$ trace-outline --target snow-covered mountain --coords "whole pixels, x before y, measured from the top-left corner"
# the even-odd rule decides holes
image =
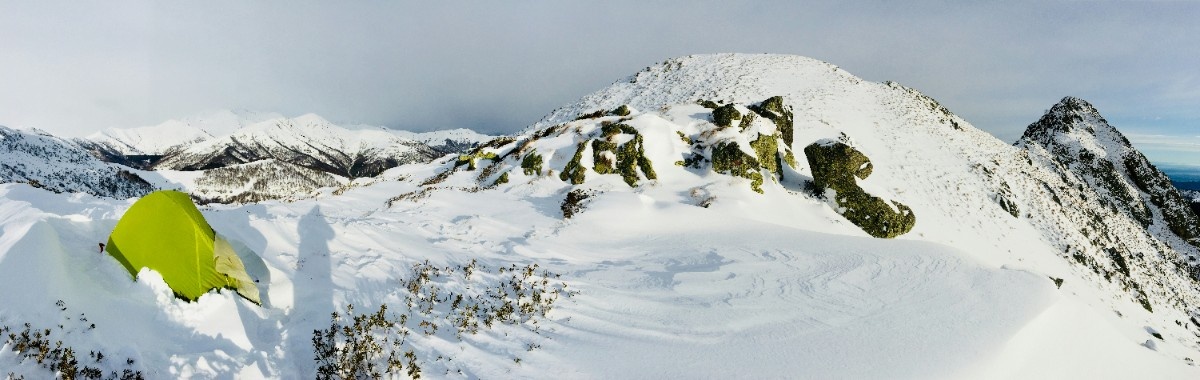
[[[248,163],[197,171],[176,171],[172,170],[144,171],[138,172],[158,188],[174,189],[186,192],[198,203],[212,203],[239,204],[260,202],[270,200],[293,201],[319,195],[321,189],[335,190],[349,184],[349,179],[325,172],[271,159],[267,159]]]
[[[66,326],[60,337],[83,352],[102,349],[115,358],[132,358],[151,377],[312,377],[322,362],[314,359],[315,331],[357,318],[329,319],[352,303],[361,320],[386,320],[378,335],[397,339],[384,348],[404,359],[401,368],[429,377],[504,378],[696,378],[724,377],[911,378],[1196,378],[1200,371],[1189,364],[1200,357],[1200,287],[1189,273],[1198,252],[1170,191],[1159,186],[1158,173],[1087,103],[1068,97],[1034,124],[1015,147],[977,129],[925,95],[899,84],[866,82],[828,63],[798,56],[723,54],[672,58],[558,109],[520,135],[492,140],[465,154],[388,169],[375,178],[294,202],[207,206],[202,211],[214,229],[258,252],[263,308],[221,290],[192,303],[179,301],[152,271],[132,283],[120,265],[94,251],[130,203],[71,197],[0,184],[0,288],[24,290],[0,295],[0,325],[49,320]],[[225,146],[231,158],[255,149],[336,162],[369,136],[338,133],[309,117],[247,127],[232,137],[193,145],[196,157],[214,157]],[[0,363],[30,374],[39,369],[6,350],[0,350]],[[571,292],[527,293],[523,284],[540,284]],[[80,311],[97,327],[71,330]],[[510,323],[482,310],[524,315]],[[127,362],[117,359],[98,366],[117,371]],[[326,147],[299,147],[300,141],[323,141]],[[486,304],[501,299],[508,308]]]
[[[243,127],[269,120],[280,119],[284,116],[274,113],[246,111],[221,110],[213,112],[180,119],[172,119],[156,125],[132,128],[108,128],[79,140],[96,144],[100,147],[125,155],[163,155],[175,148],[230,134]]]
[[[205,170],[271,159],[351,178],[372,176],[397,165],[429,161],[439,155],[426,145],[379,130],[352,130],[340,127],[316,115],[310,114],[290,119],[274,119],[244,127],[231,134],[188,145],[184,148],[170,153],[155,165],[155,169],[184,170]]]
[[[163,171],[158,175],[142,172],[153,177],[163,177],[157,185],[187,191],[197,199],[215,202],[249,202],[273,199],[296,199],[311,195],[315,189],[324,186],[337,186],[348,181],[345,177],[369,177],[397,165],[426,162],[438,156],[463,153],[495,137],[464,129],[416,133],[366,125],[336,125],[318,116],[310,114],[291,119],[276,114],[241,111],[220,111],[213,113],[165,122],[155,126],[126,129],[111,128],[73,142],[102,160],[139,169]],[[255,179],[255,173],[284,180],[270,181]]]
[[[0,183],[19,182],[56,192],[85,193],[99,196],[123,199],[142,196],[153,190],[152,186],[136,174],[99,160],[70,142],[41,132],[16,130],[0,126],[0,179]]]
[[[464,153],[486,142],[493,140],[499,136],[494,136],[482,134],[469,129],[461,128],[424,132],[414,132],[398,130],[391,131],[398,136],[423,143],[442,154],[457,154]]]
[[[417,133],[367,125],[336,125],[318,116],[310,114],[291,119],[272,113],[241,111],[219,111],[213,113],[165,122],[155,126],[125,129],[111,128],[82,139],[74,139],[74,143],[104,161],[147,170],[176,171],[162,174],[158,185],[188,191],[199,200],[219,202],[248,202],[272,199],[297,199],[310,195],[319,185],[334,186],[349,181],[344,177],[369,177],[397,165],[426,162],[438,156],[463,153],[495,137],[464,129]],[[241,169],[278,178],[286,174],[296,176],[282,181],[264,181],[255,179],[252,173],[231,174]]]

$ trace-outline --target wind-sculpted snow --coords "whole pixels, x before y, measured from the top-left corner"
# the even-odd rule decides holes
[[[22,304],[21,309],[5,309],[5,322],[42,315],[43,320],[60,320],[52,300],[61,298],[74,310],[86,310],[94,332],[73,337],[76,345],[134,357],[149,376],[217,376],[229,374],[305,377],[312,373],[310,335],[337,305],[352,303],[361,308],[381,302],[393,303],[398,290],[394,280],[414,261],[464,265],[472,258],[492,268],[510,262],[538,262],[580,293],[554,310],[541,335],[510,329],[482,332],[453,344],[415,334],[412,342],[427,375],[461,371],[471,377],[544,377],[568,372],[583,377],[739,374],[840,373],[855,376],[957,374],[966,369],[1031,318],[1052,293],[1048,281],[1029,273],[982,267],[944,247],[912,242],[886,246],[866,238],[817,234],[745,220],[730,224],[704,217],[702,209],[680,204],[660,212],[634,212],[636,223],[608,224],[639,201],[634,197],[611,197],[567,227],[524,198],[477,199],[466,193],[438,193],[436,204],[460,206],[428,208],[417,204],[364,217],[344,207],[364,200],[330,199],[326,202],[204,210],[215,229],[246,243],[263,256],[262,269],[256,275],[268,290],[260,309],[227,292],[208,294],[195,304],[176,300],[153,272],[144,272],[138,282],[130,282],[116,262],[89,250],[93,240],[102,239],[113,221],[72,222],[50,215],[23,222],[5,221],[6,228],[29,228],[7,251],[0,259],[0,283],[7,288],[34,277],[59,278],[73,272],[72,279],[17,295],[0,295],[6,305]],[[55,198],[10,189],[0,209],[39,207]],[[64,215],[103,208],[114,219],[125,205],[89,202],[54,209]],[[896,361],[846,367],[876,354],[894,354]],[[651,236],[637,232],[655,225],[673,226]],[[912,338],[927,342],[913,349]],[[524,220],[520,226],[502,220]],[[541,347],[529,353],[527,343]]]
[[[73,144],[57,137],[20,131],[0,126],[0,173],[0,183],[19,182],[57,192],[79,192],[114,198],[126,198],[144,195],[153,190],[152,186],[137,175],[113,165],[102,162]]]

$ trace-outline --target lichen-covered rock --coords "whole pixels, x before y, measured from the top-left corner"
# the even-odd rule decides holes
[[[579,115],[575,120],[582,120],[598,118],[604,116],[606,113],[606,111],[602,109],[598,110],[588,113]]]
[[[628,105],[622,105],[615,109],[610,112],[611,115],[620,116],[627,116],[631,114],[631,111]]]
[[[477,167],[477,159],[485,159],[495,161],[499,158],[494,152],[486,152],[479,150],[477,150],[469,154],[460,155],[456,161],[455,166],[456,168],[464,165],[468,166],[467,170],[475,170]]]
[[[572,159],[567,164],[560,175],[560,179],[564,181],[568,181],[573,184],[580,184],[584,182],[586,168],[583,167],[580,162],[582,158],[584,150],[586,149],[586,142],[581,142],[577,144],[577,149]]]
[[[1020,214],[1020,210],[1018,206],[1014,201],[1015,197],[1012,193],[1010,186],[1005,182],[1001,182],[1001,187],[999,192],[994,198],[1001,208],[1015,218],[1019,218]]]
[[[716,108],[712,111],[713,123],[722,127],[727,127],[732,126],[734,120],[742,120],[742,115],[733,104],[728,104]]]
[[[773,121],[776,125],[787,147],[790,148],[793,142],[793,123],[794,117],[790,107],[784,104],[782,96],[774,96],[757,105],[748,107],[753,111],[764,117]]]
[[[602,128],[602,137],[592,140],[593,158],[593,170],[599,174],[607,174],[616,173],[621,175],[623,179],[630,187],[634,187],[640,179],[639,170],[648,179],[657,179],[650,160],[646,157],[643,145],[643,136],[634,128],[625,124],[604,124]],[[632,139],[620,145],[614,142],[615,137],[621,134],[633,135]]]
[[[569,192],[560,206],[564,218],[568,219],[582,211],[585,207],[585,200],[592,198],[595,194],[595,190],[575,189]]]
[[[883,238],[894,238],[910,231],[915,224],[915,216],[909,207],[894,201],[889,205],[885,200],[867,193],[857,185],[856,178],[865,180],[872,172],[873,168],[869,158],[862,153],[846,144],[831,140],[824,140],[808,145],[805,149],[814,179],[814,184],[817,189],[831,189],[833,194],[826,193],[832,196],[843,216],[872,236]]]
[[[592,141],[593,159],[594,164],[592,169],[599,174],[609,174],[614,173],[615,159],[612,152],[617,149],[617,145],[605,139],[597,139]]]
[[[786,152],[783,158],[783,162],[789,165],[790,167],[795,168],[797,163],[794,154],[791,149],[786,149]]]
[[[774,97],[750,107],[751,112],[734,103],[720,105],[707,101],[698,101],[706,107],[712,106],[712,120],[717,127],[689,136],[679,132],[680,139],[691,148],[691,152],[684,154],[683,159],[675,162],[677,166],[702,169],[709,163],[714,172],[746,178],[752,180],[751,187],[755,192],[763,193],[762,185],[768,176],[774,179],[783,179],[785,165],[795,168],[796,159],[787,142],[781,141],[783,137],[779,123],[790,123],[790,108],[784,106],[781,97]],[[770,124],[756,119],[760,116],[772,122]],[[735,131],[728,128],[735,124],[739,127]]]
[[[536,151],[527,154],[522,158],[521,167],[525,175],[534,176],[540,176],[542,172],[543,159],[541,155],[537,154]]]
[[[741,150],[736,142],[730,141],[728,142],[719,143],[712,148],[712,167],[715,172],[737,176],[749,179],[751,180],[751,188],[758,193],[763,193],[761,186],[763,183],[763,175],[759,172],[761,165],[756,158],[747,154]]]
[[[751,147],[756,153],[758,162],[762,168],[766,169],[770,172],[782,176],[781,159],[778,153],[778,140],[776,136],[772,135],[759,135],[758,138],[750,142]]]

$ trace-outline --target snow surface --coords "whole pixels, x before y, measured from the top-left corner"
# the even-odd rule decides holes
[[[834,66],[802,57],[770,55],[707,55],[671,60],[557,110],[528,131],[565,126],[533,143],[554,175],[524,175],[518,155],[491,163],[482,158],[477,172],[454,167],[454,158],[392,168],[377,178],[301,201],[201,207],[213,228],[258,253],[263,262],[246,266],[262,281],[264,304],[260,309],[228,291],[212,292],[194,303],[179,302],[156,274],[145,270],[135,283],[116,262],[95,250],[132,202],[42,191],[22,184],[0,184],[0,289],[22,289],[0,294],[0,322],[58,322],[65,316],[53,302],[62,299],[71,312],[85,312],[96,329],[70,332],[68,340],[85,349],[104,348],[110,357],[132,357],[149,377],[238,377],[305,378],[313,376],[311,331],[328,326],[329,314],[350,302],[363,311],[385,302],[399,308],[399,281],[414,262],[461,266],[474,259],[489,267],[533,264],[557,273],[579,294],[559,301],[536,335],[519,326],[501,326],[461,340],[416,336],[414,343],[427,377],[516,378],[1197,378],[1195,330],[1169,297],[1152,293],[1155,312],[1146,311],[1118,288],[1065,258],[1060,244],[1076,237],[1071,220],[1030,189],[1057,176],[1025,161],[1028,154],[978,130],[910,88],[862,81]],[[761,195],[750,190],[745,179],[672,164],[690,150],[675,132],[696,133],[711,128],[708,110],[692,103],[700,98],[750,104],[776,95],[794,107],[798,167],[787,169],[783,180],[766,179]],[[872,159],[874,174],[859,184],[867,191],[909,205],[918,218],[913,231],[894,240],[872,239],[823,201],[802,191],[810,172],[801,152],[804,145],[827,138],[843,138]],[[579,140],[619,117],[573,121],[578,115],[627,104],[636,110],[626,122],[639,131],[658,178],[630,187],[617,175],[588,174],[586,183],[574,186],[557,179]],[[984,166],[1012,179],[1019,203],[1031,216],[1013,217],[995,202],[999,179],[981,174]],[[567,191],[577,188],[597,191],[574,217],[564,220],[559,208]],[[0,367],[31,374],[40,371],[0,352]],[[1163,287],[1191,293],[1174,277],[1163,277]],[[503,156],[523,141],[486,150]],[[508,173],[508,184],[491,185],[501,173]],[[1141,229],[1123,219],[1112,226]],[[1065,279],[1058,289],[1049,277]]]

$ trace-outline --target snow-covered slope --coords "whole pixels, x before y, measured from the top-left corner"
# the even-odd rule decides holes
[[[179,119],[168,120],[157,125],[133,128],[109,128],[88,136],[83,140],[125,155],[162,155],[175,148],[229,134],[245,126],[269,120],[282,118],[280,114],[246,111],[221,110],[215,112]]]
[[[496,138],[496,136],[482,134],[469,129],[461,128],[424,132],[414,132],[398,130],[393,130],[393,133],[401,137],[424,143],[436,151],[442,154],[459,153],[463,153],[481,144]]]
[[[0,126],[0,177],[0,183],[19,182],[57,192],[77,192],[122,199],[141,196],[153,190],[152,186],[137,175],[114,165],[102,162],[70,142],[42,133],[16,130]]]
[[[437,155],[432,149],[418,142],[396,136],[389,132],[378,130],[351,130],[335,125],[317,115],[310,114],[290,119],[273,119],[245,127],[229,135],[192,144],[168,155],[155,165],[155,169],[186,170],[200,170],[217,168],[269,159],[285,162],[346,177],[369,177],[397,165],[428,161]]]
[[[164,170],[139,172],[140,175],[160,188],[169,188],[187,192],[198,203],[252,203],[270,200],[293,201],[318,195],[318,190],[325,188],[337,188],[349,183],[349,179],[324,172],[270,159],[199,171],[184,171]]]
[[[0,321],[11,326],[27,321],[61,321],[69,332],[59,335],[83,351],[103,348],[112,358],[131,358],[151,377],[310,377],[314,375],[313,330],[330,327],[330,313],[352,303],[360,314],[389,304],[387,317],[407,332],[398,352],[420,366],[423,377],[506,378],[1196,378],[1200,371],[1188,364],[1200,355],[1194,313],[1198,289],[1179,261],[1195,248],[1171,233],[1152,204],[1149,230],[1125,209],[1110,208],[1103,193],[1048,152],[1011,146],[977,129],[920,93],[893,83],[867,83],[827,63],[796,56],[721,54],[671,59],[557,110],[523,134],[483,144],[468,154],[389,169],[375,180],[296,202],[202,208],[215,230],[242,242],[264,260],[246,265],[262,282],[265,307],[259,308],[227,292],[212,292],[195,303],[179,302],[152,271],[131,283],[119,264],[94,252],[129,203],[47,193],[21,186],[0,185],[0,288],[24,287],[19,294],[0,292]],[[476,333],[455,334],[458,299],[440,295],[510,287],[520,274],[541,271],[579,293],[559,299],[545,317],[483,327]],[[863,193],[887,201],[882,209],[842,203],[843,194],[813,187],[815,169],[804,149],[819,141],[821,146],[848,146],[866,158],[844,173]],[[861,214],[902,213],[908,207],[916,222],[894,239],[874,239],[862,226]],[[85,313],[95,328],[71,330],[77,313]],[[414,278],[431,278],[439,293],[414,285]],[[430,272],[428,266],[448,268],[449,276]],[[0,365],[20,361],[0,353]],[[120,370],[119,359],[103,369]]]

